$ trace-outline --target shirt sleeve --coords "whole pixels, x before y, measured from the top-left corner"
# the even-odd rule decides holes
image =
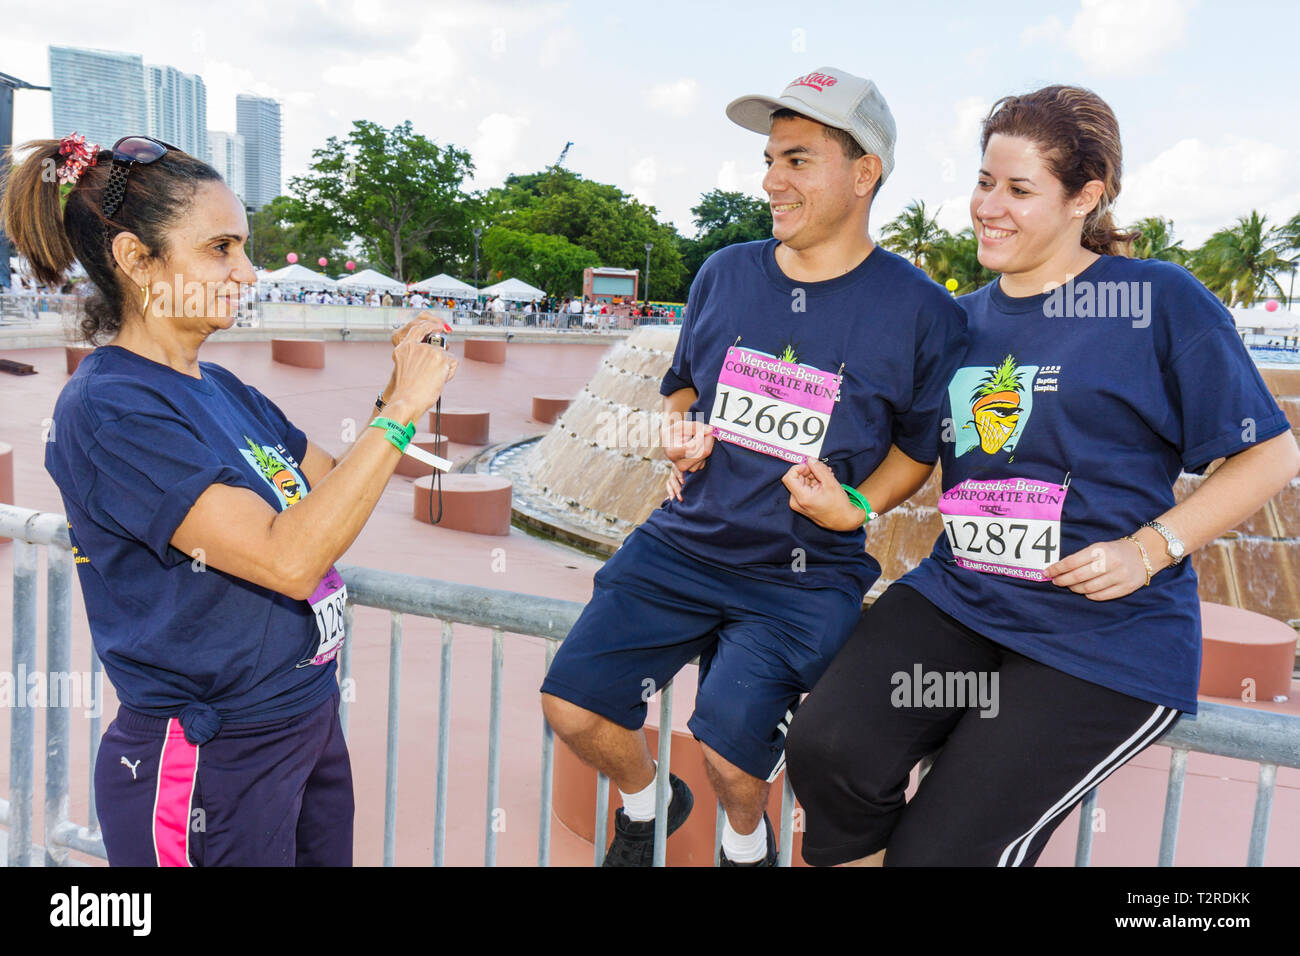
[[[661,395],[668,396],[679,390],[689,388],[696,390],[691,370],[691,326],[690,316],[694,310],[689,308],[684,316],[672,363],[665,373],[660,388]]]
[[[912,401],[910,407],[896,416],[892,428],[891,442],[916,462],[931,464],[938,460],[943,429],[941,419],[949,383],[966,351],[967,337],[965,312],[956,302],[944,302],[934,309],[916,344]]]
[[[168,566],[188,557],[172,549],[169,542],[199,496],[212,484],[226,484],[252,489],[244,475],[229,463],[223,462],[212,448],[183,421],[160,412],[135,413],[101,424],[84,450],[95,473],[86,509],[89,515],[117,526],[122,532],[144,544]]]
[[[1185,471],[1200,474],[1211,461],[1233,455],[1290,429],[1289,422],[1270,393],[1252,359],[1237,334],[1229,314],[1223,308],[1223,316],[1197,335],[1171,358],[1164,377],[1173,417],[1166,433],[1181,437],[1177,444]]]

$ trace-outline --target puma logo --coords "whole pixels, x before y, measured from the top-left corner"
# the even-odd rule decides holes
[[[121,765],[127,766],[132,771],[133,780],[137,779],[136,772],[141,759],[137,759],[134,764],[127,760],[126,756],[121,756],[120,761]]]

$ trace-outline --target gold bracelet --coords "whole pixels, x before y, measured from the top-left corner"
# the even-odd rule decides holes
[[[1149,586],[1152,578],[1155,573],[1150,562],[1144,547],[1138,539],[1132,535],[1127,535],[1126,538],[1131,541],[1138,547],[1147,576],[1146,581],[1143,586]]]

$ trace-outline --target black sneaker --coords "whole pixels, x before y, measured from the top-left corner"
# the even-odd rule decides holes
[[[729,860],[722,849],[718,850],[720,854],[719,867],[776,867],[778,850],[774,835],[774,829],[765,811],[763,818],[766,830],[767,844],[767,850],[766,857],[762,860],[745,863],[737,863]]]
[[[651,867],[653,863],[655,821],[630,821],[620,806],[615,814],[615,836],[608,849],[602,867]],[[667,814],[667,833],[669,837],[685,822],[693,807],[693,796],[688,786],[677,776],[670,774],[671,798]]]

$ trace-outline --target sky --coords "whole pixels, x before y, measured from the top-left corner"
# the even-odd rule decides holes
[[[776,96],[792,78],[827,65],[873,79],[889,103],[898,127],[895,171],[875,199],[872,233],[914,199],[923,200],[952,231],[969,225],[969,197],[979,167],[978,124],[998,97],[1058,82],[1091,87],[1110,104],[1119,119],[1125,156],[1118,220],[1164,214],[1188,247],[1255,209],[1277,223],[1300,212],[1300,124],[1293,59],[1300,36],[1300,5],[1288,0],[1002,0],[996,4],[929,0],[803,4],[762,2],[433,0],[313,0],[83,4],[52,17],[41,4],[0,0],[0,70],[37,84],[48,84],[50,43],[140,53],[145,61],[200,74],[207,85],[209,129],[235,130],[235,94],[251,91],[282,103],[284,190],[330,135],[345,137],[356,118],[391,126],[408,119],[431,140],[471,150],[477,169],[473,188],[498,186],[507,174],[542,170],[572,141],[565,166],[587,178],[614,184],[656,208],[659,219],[693,235],[691,208],[710,189],[740,190],[761,198],[763,137],[732,124],[723,112],[730,99],[753,93]],[[22,90],[15,95],[15,142],[71,132],[51,130],[50,94]]]

